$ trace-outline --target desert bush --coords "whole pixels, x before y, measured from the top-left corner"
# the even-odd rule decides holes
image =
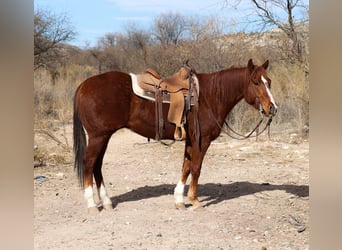
[[[96,74],[96,70],[89,66],[68,65],[67,67],[59,67],[52,73],[45,69],[39,69],[34,72],[34,102],[35,128],[50,128],[54,126],[53,123],[57,121],[66,124],[70,122],[72,118],[72,105],[74,93],[78,85],[84,80],[92,75]]]
[[[67,161],[70,157],[71,147],[72,143],[67,140],[66,133],[66,125],[71,124],[73,112],[73,96],[78,85],[84,80],[97,72],[94,68],[86,65],[70,65],[63,67],[59,67],[54,70],[40,69],[34,71],[34,125],[35,129],[34,134],[34,139],[41,142],[37,135],[44,135],[44,141],[50,140],[55,147],[51,148],[46,142],[42,143],[38,143],[37,147],[34,152],[34,159],[35,163],[43,165],[56,164]],[[54,132],[60,129],[64,130],[60,134],[63,138],[58,139]]]
[[[274,86],[278,85],[278,87],[274,87],[274,91],[279,104],[279,113],[277,116],[277,126],[281,125],[283,129],[287,129],[291,128],[299,132],[301,132],[305,126],[309,126],[309,82],[303,67],[301,63],[290,64],[282,62],[276,64],[271,71],[271,75],[274,79]]]
[[[71,122],[72,116],[72,107],[73,97],[76,87],[85,79],[92,75],[96,74],[96,69],[86,66],[81,66],[70,65],[72,66],[59,69],[59,76],[53,85],[49,72],[45,70],[38,70],[35,74],[35,126],[39,128],[52,128],[57,121],[61,124],[67,124]],[[308,126],[309,116],[309,102],[308,81],[300,64],[293,64],[281,62],[272,63],[271,61],[269,75],[272,80],[272,92],[279,108],[277,115],[274,117],[272,125],[276,130],[281,131],[290,129],[300,131],[304,126]],[[235,129],[244,133],[249,131],[258,122],[260,118],[258,111],[248,105],[242,100],[233,110],[228,119]]]
[[[285,40],[284,35],[277,30],[261,33],[252,33],[248,34],[243,32],[223,34],[221,23],[214,19],[209,19],[201,23],[196,23],[193,19],[191,27],[184,30],[184,35],[177,37],[177,42],[161,42],[157,39],[150,38],[154,33],[150,31],[142,30],[132,27],[125,33],[107,34],[104,38],[100,39],[97,47],[84,50],[71,49],[70,60],[66,60],[63,65],[49,70],[39,69],[34,72],[35,86],[35,126],[39,128],[50,128],[57,122],[63,125],[69,123],[72,117],[72,105],[73,97],[76,87],[84,80],[92,75],[112,70],[127,72],[141,73],[147,68],[153,68],[164,77],[169,76],[178,70],[184,60],[190,59],[190,64],[199,73],[218,71],[232,66],[245,67],[251,57],[255,64],[262,64],[267,58],[270,62],[269,76],[272,80],[272,91],[279,107],[279,111],[272,124],[275,130],[283,131],[289,129],[300,131],[304,126],[308,126],[309,116],[309,101],[307,71],[307,67],[290,59],[279,46]],[[260,117],[258,111],[241,101],[233,110],[228,119],[236,130],[246,132],[257,123]]]
[[[35,83],[34,93],[35,101],[35,128],[50,128],[70,123],[72,119],[73,101],[74,92],[79,84],[84,80],[92,75],[97,74],[97,69],[93,67],[85,65],[81,66],[73,65],[58,68],[58,77],[53,81],[49,71],[41,69],[36,71],[34,75]],[[278,132],[293,131],[300,132],[309,125],[309,84],[303,68],[300,63],[296,64],[281,61],[270,61],[269,75],[272,80],[272,92],[279,108],[277,115],[273,118],[272,130]],[[235,106],[232,112],[227,119],[233,128],[242,133],[247,133],[256,125],[260,118],[259,112],[243,101]],[[157,69],[161,69],[166,74],[170,74],[178,69],[178,64],[174,61],[167,60],[167,55],[171,56],[172,52],[180,56],[187,48],[183,46],[177,46],[177,52],[171,48],[167,48],[163,57],[161,51],[157,50],[151,56],[159,55],[161,64],[156,66]],[[201,56],[193,63],[205,61]],[[254,60],[258,65],[264,61],[259,60]],[[200,65],[200,68],[205,68],[205,65]],[[220,67],[228,67],[226,64]],[[208,70],[209,72],[214,70]]]
[[[34,117],[35,127],[41,127],[45,128],[47,127],[51,127],[51,123],[57,116],[54,108],[55,98],[55,94],[53,88],[51,77],[47,70],[39,69],[34,72]]]

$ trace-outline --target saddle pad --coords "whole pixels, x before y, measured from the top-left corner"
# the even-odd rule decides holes
[[[130,74],[132,80],[132,84],[133,92],[138,96],[148,100],[155,101],[155,94],[149,91],[146,91],[141,88],[138,83],[137,75],[133,73],[130,73]],[[170,94],[168,93],[164,93],[163,91],[163,103],[170,103]]]

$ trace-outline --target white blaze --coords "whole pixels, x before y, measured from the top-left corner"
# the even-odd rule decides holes
[[[271,102],[274,106],[277,110],[277,106],[270,90],[267,83],[268,83],[266,79],[265,80],[264,76],[261,76],[261,80],[262,80],[265,86],[266,90]]]

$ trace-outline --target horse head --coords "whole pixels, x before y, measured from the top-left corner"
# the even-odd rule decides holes
[[[254,65],[252,59],[250,59],[247,66],[248,78],[248,86],[246,89],[244,96],[246,102],[253,106],[257,109],[263,114],[267,116],[274,116],[277,111],[277,106],[271,92],[271,79],[267,75],[266,70],[268,67],[270,61],[266,60],[265,63],[260,66]]]

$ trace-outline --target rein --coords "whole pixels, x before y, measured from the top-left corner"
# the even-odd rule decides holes
[[[268,128],[268,136],[270,136],[270,125],[272,121],[272,116],[270,116],[265,126],[261,131],[261,132],[258,131],[255,136],[251,136],[260,126],[263,120],[264,120],[264,117],[263,114],[261,119],[254,129],[246,135],[243,135],[233,130],[226,121],[225,119],[225,124],[228,128],[229,129],[236,135],[242,137],[240,138],[236,137],[226,132],[227,135],[234,139],[241,140],[249,138],[257,137],[261,134]]]
[[[213,112],[205,96],[203,95],[205,101],[209,109],[211,115],[216,123],[216,124],[220,129],[220,130],[224,132],[233,139],[242,140],[259,136],[261,134],[268,128],[268,136],[270,136],[270,125],[272,121],[272,116],[269,116],[268,120],[265,126],[261,131],[262,132],[257,132],[256,135],[252,136],[253,133],[259,128],[261,124],[264,120],[264,116],[265,117],[262,112],[261,109],[259,111],[261,115],[261,119],[258,123],[253,130],[246,135],[243,135],[233,130],[226,120],[225,119],[224,124],[236,135],[242,137],[240,138],[233,136],[228,132],[223,129],[223,126],[220,125]]]

